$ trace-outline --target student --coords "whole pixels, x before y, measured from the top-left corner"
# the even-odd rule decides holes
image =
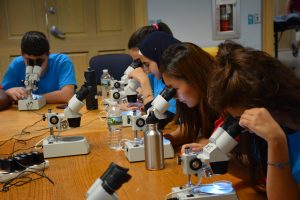
[[[208,96],[209,104],[219,112],[225,112],[230,115],[239,119],[239,124],[243,127],[250,131],[240,135],[239,150],[236,155],[246,154],[254,181],[258,182],[266,177],[266,190],[268,199],[283,199],[296,200],[300,199],[300,89],[300,79],[296,77],[292,70],[285,66],[279,61],[264,52],[247,48],[236,48],[235,44],[231,42],[226,42],[219,45],[219,49],[217,57],[217,69],[212,73],[208,90]]]
[[[136,79],[140,83],[141,87],[141,93],[143,96],[143,101],[145,109],[146,110],[151,107],[151,104],[155,97],[164,89],[165,85],[163,82],[161,75],[159,71],[159,64],[161,56],[164,50],[169,46],[176,43],[180,43],[180,41],[176,39],[171,35],[164,32],[158,31],[150,34],[138,45],[140,55],[139,57],[143,64],[144,68],[138,68],[129,74],[130,77]],[[175,115],[176,109],[176,103],[174,99],[169,100],[170,106],[168,110],[165,114],[167,118],[159,122],[158,128],[161,129],[172,120]]]
[[[176,115],[180,120],[181,124],[175,131],[164,135],[165,137],[171,140],[173,146],[177,148],[186,143],[194,142],[198,142],[202,145],[207,144],[207,140],[214,129],[214,123],[218,116],[208,105],[208,101],[206,96],[208,79],[214,66],[214,58],[195,44],[189,43],[179,43],[171,46],[166,50],[164,52],[161,60],[160,71],[162,74],[165,85],[176,89],[177,111]]]
[[[164,32],[173,36],[173,34],[171,30],[168,26],[168,25],[162,22],[158,22],[160,23],[155,23],[150,25],[144,26],[141,27],[134,32],[131,36],[128,42],[128,45],[129,53],[133,59],[134,60],[140,59],[139,58],[139,50],[138,45],[151,33],[159,31]],[[121,109],[124,110],[132,110],[137,109],[139,108],[131,105],[124,104],[126,105],[121,105]],[[134,73],[141,73],[147,74],[142,68],[137,68]],[[148,74],[147,76],[151,79],[153,79],[152,75]],[[175,102],[173,102],[172,106],[175,107]],[[172,117],[171,115],[173,114],[169,113],[169,116]]]
[[[11,101],[10,100],[3,89],[2,88],[1,84],[0,86],[0,111],[5,109],[7,108],[11,105]]]
[[[15,58],[9,66],[3,78],[2,85],[7,94],[14,102],[27,97],[27,92],[22,81],[25,79],[25,72],[26,66],[30,59],[35,60],[40,59],[44,61],[41,66],[42,70],[40,80],[38,83],[38,89],[32,92],[35,94],[42,95],[46,98],[46,103],[66,103],[74,94],[76,84],[74,67],[72,61],[65,54],[50,54],[49,49],[49,43],[46,37],[43,33],[36,31],[30,31],[25,33],[21,42],[21,56]]]
[[[139,55],[138,53],[139,51],[138,46],[145,38],[145,37],[154,32],[161,31],[169,34],[173,36],[173,34],[171,30],[168,26],[168,25],[162,22],[158,22],[160,23],[157,23],[141,27],[134,32],[131,36],[128,42],[128,47],[130,55],[132,56],[134,60],[138,59]]]

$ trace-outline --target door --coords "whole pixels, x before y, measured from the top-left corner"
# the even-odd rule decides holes
[[[127,42],[130,35],[138,26],[142,25],[140,21],[136,20],[138,16],[144,19],[144,25],[146,22],[146,12],[142,13],[135,10],[142,7],[146,10],[146,4],[144,0],[144,4],[136,3],[136,0],[40,0],[0,0],[0,70],[1,80],[10,62],[15,56],[20,55],[20,40],[23,34],[30,30],[38,30],[46,33],[49,39],[51,53],[64,53],[70,56],[75,65],[76,77],[79,87],[84,81],[83,74],[88,65],[89,59],[93,56],[100,54],[127,52]]]

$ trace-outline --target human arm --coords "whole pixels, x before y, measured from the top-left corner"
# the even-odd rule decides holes
[[[0,89],[0,110],[3,110],[7,108],[11,105],[11,101],[7,95],[6,94],[4,90]]]
[[[139,67],[132,71],[129,75],[130,78],[134,78],[135,79],[140,83],[141,93],[144,98],[143,99],[143,103],[146,104],[152,101],[153,99],[153,95],[152,88],[150,82],[150,81],[147,75],[143,70],[143,69]]]
[[[264,139],[268,144],[268,163],[289,163],[289,156],[287,138],[284,132],[277,122],[273,118],[268,111],[264,108],[253,108],[245,111],[241,116],[240,121],[240,125],[247,128],[252,132]],[[295,181],[292,176],[291,169],[290,165],[283,164],[283,167],[274,166],[269,164],[267,170],[267,194],[269,200],[280,199],[300,199],[300,186]]]
[[[27,92],[24,87],[13,87],[15,88],[11,88],[5,91],[5,92],[10,99],[17,102],[17,101],[27,97]]]
[[[2,86],[5,91],[5,93],[9,96],[10,100],[16,101],[16,102],[21,99],[26,98],[28,94],[24,86],[23,80],[25,80],[25,63],[22,57],[20,56],[19,56],[12,61],[8,67],[3,77],[2,82]]]
[[[66,103],[71,99],[74,94],[75,89],[74,87],[76,86],[72,85],[66,85],[59,90],[58,90],[44,94],[43,96],[45,97],[47,103]]]
[[[202,150],[205,145],[209,142],[209,140],[205,138],[203,138],[197,143],[192,143],[184,144],[181,148],[181,153],[183,154],[185,152],[185,148],[189,147],[192,152],[198,152]]]

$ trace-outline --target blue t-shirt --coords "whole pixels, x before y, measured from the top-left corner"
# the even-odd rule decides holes
[[[297,131],[293,133],[287,134],[288,145],[289,153],[289,160],[291,164],[292,175],[294,179],[297,183],[300,183],[300,144],[299,146],[300,138],[300,130]]]
[[[161,91],[165,88],[165,85],[162,80],[163,79],[157,80],[153,74],[148,74],[148,78],[149,78],[152,89],[153,90],[154,98],[159,95]],[[170,107],[168,108],[168,112],[169,111],[175,114],[176,112],[176,101],[173,97],[169,102],[170,103]]]
[[[63,87],[67,85],[75,85],[76,87],[76,82],[74,66],[72,62],[69,57],[64,54],[49,54],[48,66],[47,71],[41,76],[38,85],[38,89],[32,92],[36,94],[40,95],[59,90]],[[25,78],[25,72],[26,68],[24,60],[22,56],[18,56],[12,61],[7,70],[3,78],[2,83],[3,89],[6,90],[15,87],[24,87],[24,84],[22,82]]]

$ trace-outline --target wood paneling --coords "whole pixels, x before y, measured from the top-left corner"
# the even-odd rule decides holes
[[[97,29],[97,33],[107,32],[122,31],[122,17],[126,17],[122,15],[122,9],[124,5],[124,1],[118,0],[97,0],[96,3],[96,11]]]
[[[84,52],[80,53],[68,53],[68,55],[75,64],[76,62],[75,69],[77,84],[78,88],[79,87],[84,83],[84,79],[83,76],[84,72],[87,68],[88,66],[87,64],[89,60],[88,57],[88,52]]]
[[[2,80],[3,74],[10,62],[10,56],[20,55],[20,44],[22,35],[29,30],[38,30],[47,34],[50,42],[50,51],[53,53],[65,53],[69,55],[74,63],[77,81],[80,85],[84,81],[83,72],[88,65],[89,59],[95,55],[116,52],[126,53],[128,40],[132,32],[137,29],[136,23],[138,20],[139,26],[147,24],[146,7],[146,0],[72,0],[0,0],[0,80]],[[48,32],[54,24],[60,31],[65,33],[65,39],[60,39],[55,37]],[[45,13],[52,5],[56,10],[55,15],[49,12]]]
[[[17,36],[21,37],[23,34],[25,32],[32,29],[35,30],[39,27],[38,26],[36,19],[36,12],[35,5],[33,0],[25,0],[21,1],[15,0],[8,0],[10,1],[5,1],[7,5],[5,11],[8,24],[7,22],[8,38]]]
[[[56,2],[57,12],[57,25],[61,30],[67,34],[86,33],[87,29],[86,23],[85,22],[87,21],[86,4],[85,0],[67,0],[63,1],[58,1]]]

